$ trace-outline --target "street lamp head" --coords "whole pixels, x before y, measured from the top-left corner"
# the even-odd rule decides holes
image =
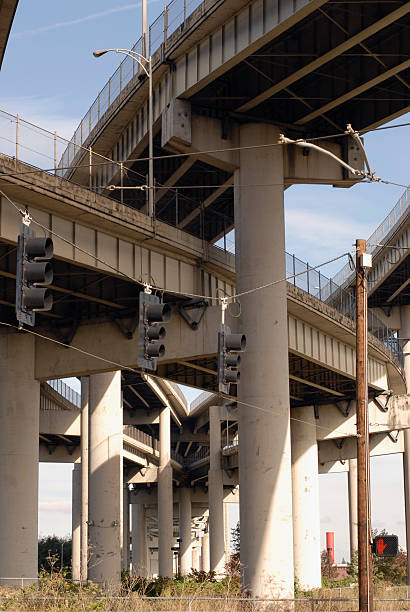
[[[97,50],[93,51],[93,56],[97,58],[102,56],[103,55],[109,51],[105,49],[101,50]]]

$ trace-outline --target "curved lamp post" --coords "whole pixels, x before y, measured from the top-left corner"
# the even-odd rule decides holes
[[[153,165],[153,112],[152,101],[153,97],[152,93],[152,60],[151,56],[145,57],[138,52],[126,49],[102,49],[93,51],[93,55],[97,58],[109,52],[113,52],[126,55],[137,61],[139,65],[145,73],[148,78],[149,84],[148,118],[149,128],[149,157],[148,180],[148,188],[149,192],[148,197],[148,213],[150,217],[154,217],[154,188]]]

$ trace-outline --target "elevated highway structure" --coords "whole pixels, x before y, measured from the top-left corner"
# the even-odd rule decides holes
[[[81,123],[53,175],[41,173],[28,174],[24,163],[2,157],[4,191],[54,233],[56,248],[55,307],[50,314],[38,317],[37,332],[71,345],[71,350],[43,338],[13,332],[1,337],[9,371],[1,373],[7,403],[17,407],[19,394],[30,388],[33,405],[38,406],[39,381],[71,375],[90,376],[90,448],[101,448],[96,430],[109,438],[110,418],[119,423],[121,380],[116,368],[136,370],[135,316],[140,286],[134,279],[159,285],[176,312],[168,326],[167,353],[158,370],[160,376],[215,391],[216,334],[220,321],[220,290],[232,297],[235,285],[241,307],[240,318],[228,317],[232,328],[248,334],[237,401],[240,431],[241,545],[244,585],[257,596],[293,596],[294,568],[292,517],[300,515],[299,498],[292,495],[291,413],[312,405],[306,429],[292,436],[295,456],[309,446],[309,467],[300,468],[299,477],[310,476],[317,467],[314,407],[354,397],[354,324],[347,314],[285,282],[283,190],[295,183],[317,183],[349,188],[361,177],[343,168],[335,159],[297,146],[278,144],[281,135],[315,139],[355,170],[362,170],[363,162],[358,144],[344,133],[348,123],[362,133],[408,111],[409,41],[407,34],[410,2],[223,0],[206,0],[178,22],[178,3],[170,4],[159,22],[151,28],[151,53],[153,57],[155,214],[149,218],[146,204],[148,84],[128,58],[115,73]],[[159,513],[159,572],[166,576],[173,572],[169,556],[172,530],[163,531],[172,493],[169,406],[160,412]],[[372,399],[391,388],[398,396],[405,391],[402,367],[383,342],[392,337],[383,333],[370,341],[369,384]],[[1,203],[1,271],[5,322],[13,323],[14,251],[20,218],[5,197]],[[234,226],[236,235],[236,274],[232,257],[211,245]],[[102,464],[118,473],[118,460],[93,451],[95,473],[103,474]],[[219,451],[209,458],[213,482],[220,482]],[[39,432],[29,404],[25,405],[30,432]],[[17,412],[2,413],[1,431],[6,431]],[[8,383],[10,370],[23,381],[17,390]],[[20,483],[25,495],[32,489],[33,475]],[[100,487],[107,491],[113,477],[104,472]],[[164,25],[160,44],[155,44],[159,23]],[[210,519],[216,533],[221,533],[221,523]],[[110,448],[122,448],[118,434]],[[35,444],[26,441],[35,462]],[[132,188],[111,191],[110,186]],[[93,421],[103,424],[94,431]],[[115,406],[108,417],[107,405]]]

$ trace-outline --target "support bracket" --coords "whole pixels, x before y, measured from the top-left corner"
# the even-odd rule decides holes
[[[80,324],[80,319],[81,318],[77,317],[71,320],[71,324],[64,329],[55,325],[53,325],[53,328],[58,340],[68,346],[70,345],[74,338]]]
[[[352,400],[342,400],[344,401],[334,402],[334,404],[344,417],[346,418],[349,416],[352,406]]]
[[[397,443],[400,433],[399,429],[395,431],[391,431],[387,432],[387,434],[389,437],[393,442],[393,443]]]
[[[127,339],[132,340],[136,329],[138,325],[139,321],[139,315],[135,314],[131,320],[131,324],[126,326],[123,319],[117,318],[113,318],[113,320],[124,335]]]
[[[209,304],[208,302],[202,299],[193,299],[178,305],[178,311],[192,330],[197,330],[200,322]],[[193,310],[195,311],[193,315],[189,311]]]
[[[374,401],[379,409],[384,413],[388,412],[390,405],[391,399],[393,395],[392,392],[384,392],[374,397]],[[381,399],[382,396],[386,397],[386,400],[384,404]]]
[[[339,450],[342,449],[343,446],[345,441],[345,438],[340,438],[342,439],[333,439],[333,441],[336,446]]]

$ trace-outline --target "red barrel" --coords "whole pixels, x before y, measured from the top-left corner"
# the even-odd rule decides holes
[[[334,532],[326,532],[326,544],[328,559],[328,563],[332,565],[334,564]]]

